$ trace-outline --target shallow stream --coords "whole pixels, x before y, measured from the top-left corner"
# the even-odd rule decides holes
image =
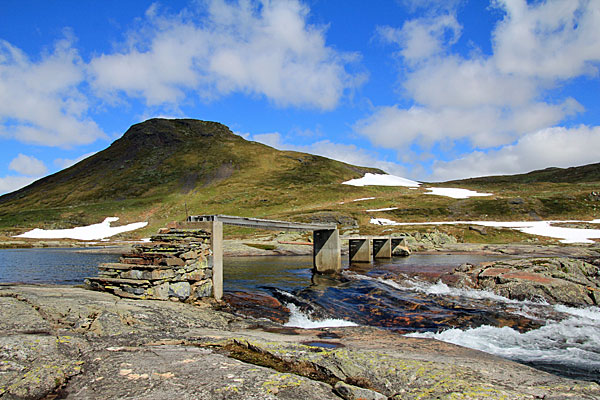
[[[600,311],[599,307],[578,309],[537,303],[514,301],[484,291],[453,289],[438,280],[443,273],[465,262],[473,264],[499,258],[474,255],[417,255],[404,258],[395,258],[388,262],[346,266],[340,279],[312,275],[312,257],[251,257],[225,258],[224,273],[225,299],[237,313],[271,319],[292,327],[309,328],[350,325],[366,325],[377,326],[411,336],[430,337],[484,351],[518,361],[561,375],[600,382]],[[0,282],[81,284],[84,277],[97,275],[97,264],[118,261],[119,255],[101,254],[85,249],[28,249],[24,250],[2,249],[0,253]]]

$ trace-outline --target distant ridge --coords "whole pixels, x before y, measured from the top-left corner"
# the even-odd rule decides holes
[[[562,168],[552,167],[541,170],[537,170],[522,174],[490,176],[449,181],[446,183],[459,184],[475,184],[480,185],[506,183],[520,183],[518,184],[547,182],[552,183],[572,183],[595,182],[600,181],[600,163],[595,163],[576,167]]]

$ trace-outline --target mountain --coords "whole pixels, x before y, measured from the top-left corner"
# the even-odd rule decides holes
[[[600,163],[566,168],[559,168],[553,167],[521,174],[490,176],[451,181],[446,183],[459,184],[467,184],[482,185],[491,184],[514,183],[524,184],[531,183],[573,183],[596,182],[600,182]]]
[[[148,228],[131,233],[131,237],[146,237],[170,221],[186,219],[186,215],[224,214],[305,222],[335,222],[342,225],[344,232],[360,230],[361,234],[387,234],[389,227],[372,223],[371,218],[384,218],[400,222],[487,220],[516,221],[535,219],[571,220],[600,218],[600,164],[563,169],[554,168],[517,175],[477,178],[429,185],[465,188],[494,194],[490,196],[464,199],[427,195],[425,188],[372,186],[358,187],[340,184],[347,180],[363,177],[365,173],[384,173],[376,169],[355,166],[310,154],[277,150],[263,144],[245,140],[220,123],[185,119],[176,120],[152,119],[133,126],[106,149],[62,171],[39,180],[24,188],[0,197],[0,238],[37,227],[49,229],[67,228],[101,222],[107,217],[117,216],[122,224],[148,220]],[[474,237],[473,231],[451,226],[438,228],[467,241],[482,240],[489,242],[506,239],[506,232]],[[228,234],[247,233],[241,228]]]
[[[24,188],[0,197],[0,228],[43,226],[50,227],[66,227],[101,221],[105,216],[118,215],[125,222],[143,219],[150,220],[159,225],[168,220],[185,218],[186,211],[196,214],[227,213],[250,216],[278,215],[285,209],[303,208],[308,204],[316,204],[333,197],[332,184],[343,193],[352,189],[338,183],[363,176],[366,172],[383,173],[379,170],[354,166],[322,157],[298,152],[280,151],[259,143],[245,140],[220,123],[186,119],[173,120],[152,119],[133,126],[106,149],[64,170],[39,180]]]

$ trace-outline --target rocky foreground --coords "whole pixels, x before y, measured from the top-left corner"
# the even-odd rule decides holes
[[[188,304],[161,301],[121,299],[110,294],[75,287],[1,285],[0,290],[0,399],[147,399],[428,399],[600,399],[600,386],[594,383],[565,379],[480,352],[428,339],[408,338],[373,328],[360,327],[311,330],[285,328],[265,320],[244,319],[216,310],[214,303]]]

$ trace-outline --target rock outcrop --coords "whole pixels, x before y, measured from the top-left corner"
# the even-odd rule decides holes
[[[552,304],[563,304],[573,306],[600,305],[600,259],[588,262],[582,260],[564,257],[555,258],[536,258],[505,260],[476,266],[468,264],[464,264],[451,273],[456,282],[456,286],[487,290],[508,298],[518,300],[546,301]]]
[[[562,378],[484,353],[429,339],[409,338],[375,328],[356,327],[309,330],[285,328],[265,320],[247,320],[216,310],[208,299],[197,305],[183,303],[119,298],[109,293],[62,286],[22,286],[0,285],[0,396],[1,400],[54,398],[75,399],[134,398],[157,399],[173,398],[188,399],[398,399],[533,399],[596,399],[600,397],[600,385]]]
[[[450,245],[457,243],[457,239],[454,237],[445,233],[434,230],[433,231],[424,233],[418,232],[394,234],[391,236],[405,238],[405,242],[408,247],[409,251],[425,251],[445,248]]]

